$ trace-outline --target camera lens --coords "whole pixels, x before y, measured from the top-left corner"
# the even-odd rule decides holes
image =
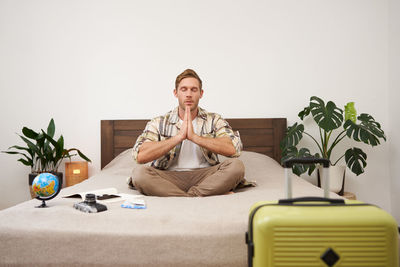
[[[96,203],[95,194],[86,194],[85,198],[85,202],[89,204],[93,204]]]

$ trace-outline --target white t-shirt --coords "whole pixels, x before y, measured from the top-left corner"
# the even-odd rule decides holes
[[[203,155],[201,150],[199,146],[191,141],[186,139],[182,142],[180,152],[178,157],[174,159],[174,161],[168,170],[177,171],[185,171],[200,168],[210,167],[211,165],[208,163]],[[193,127],[195,134],[199,134],[197,127],[197,117],[192,122]],[[178,120],[181,122],[182,124],[182,120]]]

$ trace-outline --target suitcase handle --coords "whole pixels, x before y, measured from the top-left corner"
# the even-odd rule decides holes
[[[285,161],[283,163],[284,168],[290,168],[295,164],[299,163],[300,164],[314,164],[318,163],[322,164],[324,168],[325,168],[329,167],[330,163],[331,162],[327,159],[323,158],[305,157],[306,158],[292,158]]]
[[[292,197],[292,182],[290,176],[289,170],[293,165],[298,163],[301,164],[314,164],[319,163],[323,165],[324,181],[323,185],[324,193],[324,197],[328,199],[330,191],[329,190],[329,174],[328,169],[330,165],[330,161],[328,159],[322,158],[309,157],[306,157],[302,158],[292,158],[284,161],[283,164],[285,172],[285,195],[286,199],[291,199]]]
[[[280,199],[278,203],[279,204],[293,204],[296,202],[328,202],[332,204],[345,204],[345,203],[344,199],[335,199],[319,197],[299,197],[301,198],[284,199]]]

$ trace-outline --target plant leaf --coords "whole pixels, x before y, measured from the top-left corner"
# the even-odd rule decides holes
[[[77,150],[78,153],[80,157],[89,162],[90,162],[92,161],[79,150]]]
[[[24,158],[21,158],[17,160],[21,162],[25,165],[28,166],[33,167],[33,163],[23,159]]]
[[[43,134],[46,140],[47,140],[55,147],[57,146],[57,142],[53,139],[53,137],[49,135],[45,132],[42,130],[42,134]]]
[[[47,135],[48,135],[52,138],[54,137],[55,131],[55,124],[53,118],[52,118],[49,123],[47,130]]]
[[[343,121],[343,110],[339,109],[331,100],[325,105],[323,100],[315,96],[310,98],[310,106],[311,112],[318,126],[328,132],[338,128],[342,125]]]
[[[354,106],[354,102],[350,102],[345,105],[345,121],[350,120],[355,123],[357,118],[357,114],[356,110]]]
[[[28,147],[23,147],[15,145],[8,148],[9,149],[13,149],[11,148],[22,150],[28,151],[27,152],[32,155],[32,152],[30,148]]]
[[[67,154],[66,153],[67,157],[71,157],[69,156],[69,152],[74,151],[76,151],[82,159],[86,160],[86,161],[90,162],[92,161],[79,150],[75,148],[70,148],[72,149],[68,149],[67,152],[66,150]]]
[[[26,138],[20,135],[19,135],[21,138],[28,146],[32,151],[40,157],[43,157],[43,154],[41,152],[39,147],[34,144]]]
[[[380,144],[379,138],[386,140],[384,132],[381,128],[380,124],[375,121],[373,117],[364,113],[357,117],[362,122],[358,125],[350,120],[345,121],[344,127],[346,130],[346,134],[349,138],[353,138],[356,141],[361,141],[372,146],[376,146],[376,145]]]
[[[311,110],[310,106],[306,107],[302,110],[302,111],[298,113],[298,117],[302,120],[305,119],[303,118],[309,115]]]
[[[44,135],[43,135],[41,131],[36,138],[36,144],[39,148],[44,150],[45,145],[45,141],[46,139]]]
[[[21,154],[23,153],[12,151],[1,151],[2,153],[13,154]]]
[[[285,161],[292,158],[297,158],[312,157],[312,156],[308,148],[302,148],[299,150],[294,146],[290,147],[288,147],[285,152],[282,153],[282,158],[281,162],[283,163]],[[292,168],[293,173],[299,176],[307,171],[312,165],[294,164]]]
[[[289,126],[287,129],[286,134],[282,140],[280,144],[280,147],[282,151],[286,150],[289,147],[296,146],[302,138],[303,137],[302,133],[304,132],[304,125],[295,123],[293,126]]]
[[[60,161],[63,157],[64,149],[64,140],[62,134],[59,138],[58,141],[55,141],[52,136],[49,135],[42,130],[42,133],[46,139],[46,143],[49,142],[53,147],[48,146],[48,152],[47,156],[48,158],[47,163],[55,172],[57,169],[57,167]]]
[[[308,175],[311,175],[314,171],[316,168],[316,164],[313,164],[309,165],[308,171]],[[313,157],[316,158],[320,158],[322,157],[318,154],[320,153],[316,153]]]
[[[61,135],[57,142],[56,150],[56,154],[57,158],[61,159],[62,157],[62,155],[64,151],[64,140],[62,135]]]
[[[23,127],[22,132],[25,136],[31,139],[36,139],[38,135],[38,133],[37,133],[31,129],[27,128],[28,127]]]
[[[358,176],[364,172],[364,168],[366,167],[367,163],[366,164],[367,155],[360,149],[355,147],[348,149],[345,153],[345,160],[347,165],[350,170]]]
[[[15,154],[23,155],[27,160],[31,160],[32,162],[32,158],[27,155],[24,153],[13,151],[2,151],[2,153],[12,154],[16,155]]]

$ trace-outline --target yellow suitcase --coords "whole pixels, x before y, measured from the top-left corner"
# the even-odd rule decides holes
[[[246,242],[248,246],[248,266],[281,266],[306,267],[319,266],[323,267],[330,266],[337,267],[352,266],[367,267],[371,266],[392,267],[398,267],[398,229],[397,224],[390,214],[375,206],[352,200],[321,198],[317,197],[291,198],[290,185],[290,178],[286,174],[288,198],[277,201],[265,201],[254,204],[250,211],[248,232],[246,234]],[[294,160],[285,167],[286,170],[299,160]],[[303,163],[310,163],[310,159],[302,162]],[[326,163],[318,159],[318,163]],[[325,183],[324,189],[329,188]],[[325,190],[325,195],[330,191]],[[316,162],[313,158],[311,162]]]

